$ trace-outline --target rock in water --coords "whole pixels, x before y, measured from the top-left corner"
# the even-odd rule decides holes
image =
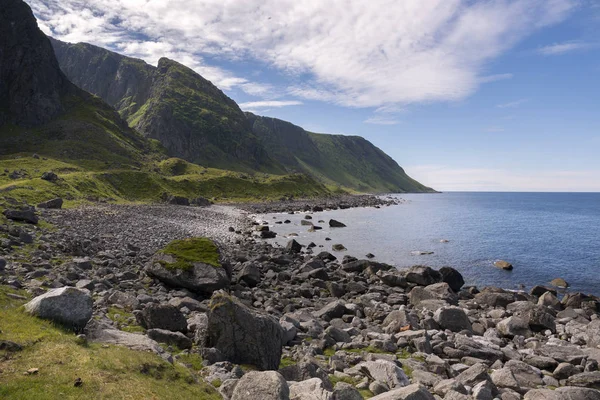
[[[204,347],[218,349],[227,360],[234,363],[254,365],[261,370],[276,370],[279,365],[282,352],[282,346],[284,338],[284,330],[274,318],[260,313],[256,310],[252,310],[224,292],[220,291],[214,294],[211,299],[207,330]]]
[[[259,372],[257,371],[250,371],[241,378],[234,389],[231,400],[249,400],[253,399],[270,400],[290,400],[288,383],[284,379],[279,373],[272,371]]]
[[[551,285],[556,287],[565,288],[569,287],[569,285],[564,279],[560,278],[554,278],[550,283]]]
[[[511,270],[513,269],[513,265],[510,263],[506,261],[502,260],[499,260],[494,262],[494,266],[504,270]]]
[[[330,227],[345,227],[347,226],[343,223],[333,219],[330,219],[329,224]]]
[[[92,311],[93,301],[88,291],[75,288],[76,287],[64,287],[57,289],[53,289],[42,295],[35,298],[25,305],[26,311],[33,315],[59,323],[76,330],[82,329],[90,319],[92,315]]]

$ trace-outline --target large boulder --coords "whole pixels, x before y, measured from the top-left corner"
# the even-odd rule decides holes
[[[12,220],[20,222],[24,222],[32,224],[38,224],[39,219],[34,210],[32,209],[28,209],[24,210],[5,210],[3,213],[6,218]]]
[[[527,338],[532,336],[532,333],[530,329],[527,321],[522,318],[514,316],[512,316],[500,321],[497,325],[497,330],[504,336],[511,338],[518,335],[523,336]]]
[[[435,398],[425,387],[418,384],[414,384],[398,389],[393,390],[376,396],[371,398],[371,400],[435,400]]]
[[[324,389],[331,390],[333,387],[328,375],[318,364],[307,358],[302,360],[296,364],[285,367],[279,370],[279,373],[284,377],[286,381],[296,381],[298,382],[308,380],[313,378],[317,378],[322,381]]]
[[[447,283],[454,292],[459,292],[465,282],[463,276],[456,269],[449,267],[443,267],[438,270],[442,277],[442,281]]]
[[[261,370],[276,370],[279,366],[284,338],[284,330],[275,318],[261,313],[256,310],[252,310],[224,292],[220,291],[214,294],[211,299],[204,347],[215,348],[221,352],[225,359],[233,363],[254,365]]]
[[[396,363],[385,360],[377,360],[375,361],[368,361],[361,363],[356,367],[360,372],[376,381],[386,384],[388,388],[393,389],[406,386],[409,384],[409,379],[401,368]]]
[[[406,279],[408,282],[423,286],[427,286],[433,284],[438,283],[442,281],[442,275],[437,271],[429,267],[425,266],[414,266],[409,269],[406,273]]]
[[[459,332],[463,330],[471,331],[472,327],[471,323],[467,315],[463,309],[459,307],[450,306],[448,307],[443,307],[437,310],[434,314],[434,320],[439,324],[442,329],[448,329],[454,332]]]
[[[240,379],[235,387],[231,400],[249,400],[253,399],[270,400],[290,400],[288,384],[280,374],[274,371],[267,371],[263,372],[255,371],[250,371]]]
[[[55,198],[41,203],[37,206],[38,208],[53,209],[61,209],[63,204],[63,199],[61,198]]]
[[[141,325],[148,329],[162,329],[172,331],[187,332],[187,321],[186,319],[179,309],[169,304],[156,304],[152,303],[144,308],[138,318]]]
[[[157,252],[146,267],[146,273],[150,276],[159,280],[171,286],[185,288],[204,295],[211,295],[214,291],[228,287],[230,283],[230,274],[224,265],[219,262],[219,255],[217,247],[209,238],[191,238],[171,242],[164,250]]]
[[[92,316],[93,308],[93,301],[88,291],[71,287],[65,287],[51,290],[46,293],[35,298],[25,305],[25,310],[30,314],[62,324],[75,330],[83,329]]]
[[[323,381],[317,378],[312,378],[307,380],[292,383],[289,385],[290,393],[290,400],[330,400],[332,395],[323,385]]]

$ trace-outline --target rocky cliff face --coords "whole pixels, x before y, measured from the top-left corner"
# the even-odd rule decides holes
[[[140,60],[128,57],[88,44],[69,44],[53,39],[52,42],[62,69],[72,81],[80,87],[102,98],[116,109],[129,125],[148,137],[159,140],[171,155],[206,166],[245,171],[284,172],[283,168],[271,159],[260,142],[253,136],[245,116],[236,103],[210,82],[185,66],[166,58],[161,58],[157,67],[151,66]]]
[[[433,190],[410,178],[396,162],[381,150],[362,137],[354,136],[320,134],[309,132],[291,123],[273,118],[261,117],[247,112],[248,119],[251,123],[253,132],[264,143],[267,150],[275,160],[285,165],[290,172],[306,172],[317,176],[326,181],[368,192],[429,192]]]
[[[61,98],[71,89],[71,85],[60,70],[57,60],[53,55],[53,50],[47,37],[40,31],[30,8],[22,0],[3,0],[0,9],[0,126],[7,124],[13,124],[21,126],[36,126],[49,121],[65,110]]]

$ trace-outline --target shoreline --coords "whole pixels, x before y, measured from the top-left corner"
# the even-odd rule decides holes
[[[285,248],[274,247],[257,237],[258,230],[250,222],[247,211],[220,205],[203,208],[176,206],[107,206],[41,212],[55,227],[20,226],[21,231],[31,235],[35,249],[26,263],[6,252],[0,278],[3,285],[23,287],[36,296],[48,289],[67,286],[86,288],[94,296],[93,317],[85,332],[91,341],[140,347],[139,337],[164,359],[173,362],[181,353],[202,355],[201,379],[214,385],[226,399],[231,398],[229,390],[254,378],[267,383],[265,372],[245,373],[238,365],[249,363],[261,369],[274,369],[287,389],[300,393],[318,389],[328,400],[337,391],[376,395],[375,399],[403,391],[419,391],[424,396],[462,394],[464,399],[483,398],[522,399],[526,393],[538,391],[541,395],[566,392],[576,396],[594,391],[600,381],[600,341],[600,298],[571,292],[560,300],[555,289],[538,284],[528,293],[489,287],[464,286],[464,279],[457,269],[415,266],[403,271],[379,262],[344,257],[315,249],[312,253],[291,239]],[[170,284],[149,273],[155,251],[171,240],[200,235],[212,237],[220,246],[221,274],[227,273],[227,279],[204,293]],[[153,331],[160,327],[147,325],[143,335],[120,330],[143,323],[143,314],[156,307],[168,307],[187,322],[186,334]],[[255,345],[251,348],[240,346],[225,334],[209,340],[207,327],[226,322],[220,329],[230,329],[230,323]],[[180,353],[173,345],[165,351],[154,340],[168,342],[175,339],[192,349]],[[280,341],[261,335],[266,323],[282,335]],[[111,316],[111,306],[130,316],[126,323]],[[227,320],[233,315],[244,315],[243,320]],[[231,310],[219,314],[219,306]],[[51,265],[46,260],[62,259]],[[480,397],[487,390],[491,397]]]

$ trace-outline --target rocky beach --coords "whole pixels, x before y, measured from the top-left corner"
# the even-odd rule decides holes
[[[193,368],[185,361],[191,354],[202,358],[197,378],[212,385],[224,399],[291,399],[298,400],[337,399],[600,399],[598,298],[579,293],[559,294],[556,287],[540,285],[525,293],[492,287],[465,287],[462,275],[450,266],[436,270],[423,265],[402,270],[370,260],[360,260],[291,240],[285,248],[275,248],[264,242],[266,226],[257,224],[247,211],[227,206],[192,207],[169,205],[105,205],[66,209],[34,209],[18,203],[7,205],[7,223],[0,228],[7,238],[1,242],[0,283],[30,293],[25,311],[62,324],[86,342],[125,346],[136,350],[154,352],[172,364]],[[326,204],[296,202],[243,207],[248,211],[300,210],[316,219]],[[190,259],[190,252],[168,252],[172,242],[197,247],[216,244],[218,261]],[[364,197],[353,205],[386,206],[386,200]],[[17,354],[24,343],[2,341],[2,348]],[[186,268],[171,267],[180,261],[190,263]]]

